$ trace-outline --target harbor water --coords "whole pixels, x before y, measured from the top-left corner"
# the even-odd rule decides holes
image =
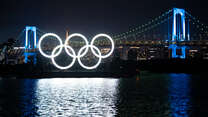
[[[63,117],[112,117],[116,116],[127,117],[197,117],[208,115],[208,93],[207,95],[208,81],[206,75],[178,73],[162,73],[142,72],[140,76],[136,76],[132,78],[49,78],[33,79],[27,78],[23,79],[9,78],[0,78],[0,117],[13,117],[17,116],[22,117],[56,117],[54,116]]]

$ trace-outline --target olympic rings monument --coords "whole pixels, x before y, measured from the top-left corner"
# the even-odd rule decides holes
[[[40,38],[38,42],[38,48],[41,55],[52,60],[53,65],[59,69],[63,70],[68,69],[72,67],[76,61],[76,59],[77,59],[80,66],[85,69],[89,70],[97,68],[100,64],[102,60],[103,59],[107,58],[112,55],[112,54],[114,50],[114,42],[113,40],[109,35],[105,34],[98,34],[92,38],[92,40],[89,44],[89,42],[85,36],[81,34],[77,33],[72,34],[67,37],[64,43],[63,42],[61,38],[57,35],[53,33],[47,33],[40,37]],[[50,36],[54,37],[59,41],[59,45],[55,47],[52,51],[51,55],[49,55],[43,52],[43,50],[41,46],[42,41],[47,37]],[[102,55],[100,50],[94,44],[95,40],[101,37],[105,37],[110,40],[111,44],[111,49],[109,53],[105,55]],[[91,51],[97,58],[98,56],[98,61],[95,65],[91,66],[87,66],[82,63],[81,58],[85,56],[87,53],[89,49],[89,47]],[[69,65],[65,66],[61,66],[56,63],[55,61],[55,57],[59,56],[63,50],[67,53],[68,56],[72,57],[72,61]],[[69,47],[68,42],[74,37],[79,37],[84,40],[85,44],[84,46],[80,48],[77,54],[76,54],[74,49],[70,46]],[[69,49],[71,52],[71,53],[67,50]],[[97,50],[97,54],[96,52]]]

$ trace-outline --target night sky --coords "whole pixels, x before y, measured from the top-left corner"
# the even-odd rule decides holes
[[[99,33],[111,33],[116,34],[120,32],[127,31],[129,28],[134,27],[147,22],[153,18],[156,17],[170,9],[174,7],[183,8],[188,11],[194,16],[198,18],[203,22],[207,24],[208,22],[208,18],[207,14],[208,8],[206,0],[202,1],[198,0],[193,1],[189,0],[130,0],[126,1],[122,0],[107,0],[103,1],[99,0],[96,1],[88,0],[28,0],[4,0],[0,2],[0,43],[6,40],[10,37],[17,37],[19,33],[23,30],[26,25],[30,25],[37,26],[41,30],[47,32],[52,32],[56,33],[62,37],[65,37],[65,32],[67,28],[71,33],[78,32],[83,34],[87,37],[90,37]]]

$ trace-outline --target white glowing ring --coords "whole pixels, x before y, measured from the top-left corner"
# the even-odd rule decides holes
[[[96,46],[92,45],[86,45],[82,47],[78,53],[78,54],[77,58],[79,63],[81,66],[82,67],[86,69],[90,69],[88,70],[93,69],[94,69],[98,67],[101,62],[102,57],[101,59],[101,57],[97,57],[99,58],[97,63],[93,66],[90,66],[90,67],[83,64],[80,59],[81,58],[80,55],[83,50],[83,49],[88,48],[89,48],[89,47],[94,49],[98,52],[99,56],[101,56],[101,52],[100,51]]]
[[[63,47],[65,47],[65,51],[72,57],[78,57],[76,55],[74,56],[70,53],[68,51],[66,47],[67,47],[68,43],[68,41],[72,38],[78,36],[76,37],[81,37],[85,42],[85,43],[88,47],[89,43],[87,39],[84,35],[77,33],[73,33],[75,34],[72,34],[66,38],[65,42],[65,46]],[[86,48],[83,54],[82,52],[82,55],[79,56],[84,56],[87,52],[89,48]]]
[[[73,59],[71,63],[67,66],[64,66],[64,67],[57,64],[54,59],[56,57],[51,57],[53,58],[51,58],[52,62],[55,66],[56,67],[60,69],[67,69],[71,68],[74,64],[76,59],[76,57],[72,57]],[[62,45],[58,45],[57,47],[53,49],[52,54],[52,56],[54,56],[55,53],[57,49],[65,47],[66,48],[70,49],[72,52],[73,56],[76,56],[75,52],[70,46]],[[70,56],[68,52],[66,53]]]
[[[53,33],[46,33],[48,34],[44,34],[39,40],[38,45],[40,53],[44,56],[48,58],[53,58],[59,55],[61,52],[63,48],[60,48],[58,52],[56,54],[48,55],[43,52],[41,48],[41,43],[45,37],[50,36],[56,37],[58,40],[61,46],[62,45],[63,45],[61,38],[57,35]]]
[[[95,49],[91,48],[92,53],[97,57],[106,58],[108,57],[113,53],[114,49],[114,43],[113,39],[109,36],[105,34],[99,34],[95,36],[92,40],[90,44],[91,45],[93,45],[95,40],[100,37],[105,37],[109,39],[111,43],[111,50],[108,54],[101,56],[103,55],[99,55],[93,50]]]

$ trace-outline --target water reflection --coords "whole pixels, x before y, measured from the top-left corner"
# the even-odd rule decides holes
[[[44,79],[38,80],[37,87],[36,95],[37,97],[37,108],[38,106],[37,112],[41,116],[47,116],[45,117],[54,116],[69,116],[73,115],[80,116],[114,116],[116,113],[115,107],[116,93],[117,79],[107,79],[103,80],[102,78],[93,78],[87,79],[89,78],[75,79],[66,79],[58,78],[56,79]]]
[[[33,117],[37,115],[38,115],[37,110],[38,108],[36,104],[37,102],[37,98],[36,94],[37,88],[37,80],[29,79],[23,79],[25,80],[20,80],[20,85],[19,85],[21,90],[17,90],[19,91],[19,94],[17,95],[19,98],[19,103],[18,105],[20,109],[21,107],[20,113],[22,117],[26,117],[28,116]]]
[[[199,76],[194,76],[194,83],[193,80],[193,75],[181,74],[169,74],[153,73],[143,72],[140,77],[115,79],[99,78],[65,78],[43,79],[7,79],[7,78],[0,80],[0,117],[49,117],[60,116],[65,117],[69,116],[76,117],[85,117],[92,116],[101,117],[105,116],[109,117],[113,116],[136,117],[140,116],[147,117],[151,117],[155,116],[162,117],[186,117],[193,116],[195,107],[199,107],[203,103],[202,109],[207,110],[207,98],[201,98],[200,91],[207,88],[207,82],[201,82]],[[200,85],[204,83],[203,88],[197,86],[200,81]],[[198,92],[193,94],[193,90]],[[198,98],[193,98],[196,94]]]
[[[176,117],[187,117],[192,113],[189,113],[191,108],[191,96],[190,92],[191,92],[190,80],[191,80],[189,75],[185,74],[170,74],[169,92],[169,96],[170,106],[172,112],[171,116]]]

